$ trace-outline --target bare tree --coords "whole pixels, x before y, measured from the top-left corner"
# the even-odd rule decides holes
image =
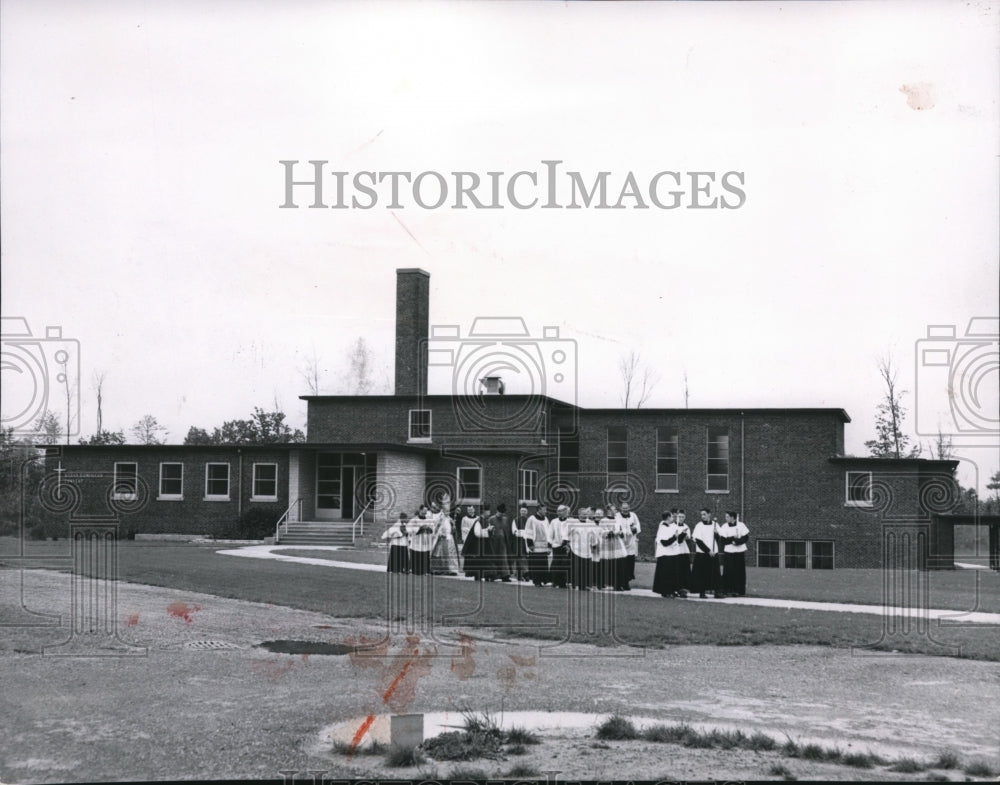
[[[299,371],[305,382],[310,395],[316,396],[320,394],[320,361],[316,353],[315,348],[313,348],[312,355],[305,360],[303,366]]]
[[[922,450],[920,445],[909,448],[909,436],[902,430],[906,412],[901,400],[907,391],[900,388],[898,381],[898,371],[890,355],[885,355],[877,360],[878,369],[884,385],[884,396],[882,401],[877,407],[875,439],[864,442],[872,456],[893,458],[918,457]]]
[[[160,437],[160,433],[166,434],[167,430],[164,426],[160,425],[154,416],[147,414],[142,417],[131,429],[131,433],[137,443],[147,445],[160,444],[164,443]]]
[[[689,408],[689,395],[688,376],[685,368],[683,373],[684,389],[684,403],[685,409]]]
[[[70,436],[73,431],[72,402],[76,390],[76,386],[71,384],[71,375],[68,368],[68,358],[61,363],[62,372],[57,376],[57,380],[62,381],[64,385],[65,391],[67,421],[66,424],[66,444],[70,445]]]
[[[659,376],[644,363],[639,353],[632,351],[627,356],[622,355],[619,360],[619,368],[623,385],[621,398],[624,407],[629,408],[631,404],[637,409],[647,402],[659,380]]]
[[[102,408],[103,394],[103,387],[106,375],[106,372],[102,371],[98,372],[95,370],[92,383],[96,394],[97,402],[96,427],[96,433],[101,434],[103,431]]]
[[[352,345],[348,353],[349,369],[349,374],[346,381],[349,386],[349,393],[353,395],[367,395],[371,393],[374,386],[373,376],[375,369],[374,355],[364,337],[359,337]]]
[[[945,460],[953,458],[954,454],[953,441],[951,436],[942,433],[939,428],[935,441],[931,446],[929,450],[932,457],[939,460]]]

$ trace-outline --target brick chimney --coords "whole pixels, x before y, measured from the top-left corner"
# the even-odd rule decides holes
[[[429,327],[429,272],[416,268],[397,269],[396,300],[395,391],[395,395],[414,395],[427,393],[427,342]]]

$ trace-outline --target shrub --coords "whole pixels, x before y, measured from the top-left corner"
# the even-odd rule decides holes
[[[462,714],[464,722],[464,726],[466,733],[483,733],[501,736],[502,732],[498,721],[495,715],[487,711],[479,712],[474,712],[466,711]]]
[[[405,747],[394,745],[390,748],[386,758],[386,765],[393,768],[414,766],[427,762],[419,750],[413,747]]]
[[[613,715],[598,726],[597,731],[597,738],[607,740],[629,740],[638,738],[639,734],[631,720],[619,715]]]
[[[747,741],[745,746],[752,751],[768,751],[773,750],[777,747],[777,743],[774,739],[767,735],[758,731],[753,734]]]
[[[466,731],[455,731],[445,733],[424,741],[421,748],[426,754],[437,760],[467,761],[479,758],[499,758],[502,748],[502,740],[500,734],[487,731],[477,730],[472,732]]]
[[[686,736],[682,742],[685,747],[706,749],[715,746],[715,741],[712,733],[703,733],[692,729]]]
[[[874,764],[873,756],[868,753],[851,752],[842,755],[841,762],[845,765],[857,768],[868,769],[872,768]]]
[[[798,744],[790,738],[781,748],[781,754],[786,757],[795,758],[800,757],[801,752]]]
[[[695,733],[694,729],[686,724],[679,724],[675,725],[656,725],[650,726],[642,732],[642,738],[648,741],[662,743],[672,743],[683,744],[686,738],[690,735]]]
[[[825,750],[819,745],[810,743],[804,746],[801,751],[801,757],[808,760],[825,760],[827,759]]]
[[[389,746],[383,742],[373,741],[369,744],[365,745],[360,745],[353,749],[350,743],[336,739],[333,744],[332,751],[336,754],[357,756],[362,755],[380,755],[384,754],[388,751]]]
[[[246,510],[240,518],[230,527],[225,527],[222,534],[223,538],[259,540],[274,534],[276,523],[281,515],[281,511],[276,511],[268,505],[263,507],[252,507]]]
[[[523,727],[514,727],[509,730],[506,735],[506,741],[511,744],[530,745],[540,744],[541,740],[537,734]]]
[[[769,775],[782,777],[786,780],[793,781],[797,779],[788,767],[781,763],[777,763],[770,766],[768,770]]]
[[[996,773],[992,767],[986,761],[978,760],[970,763],[963,768],[963,772],[967,775],[974,777],[990,778],[994,777]]]
[[[744,734],[740,731],[729,731],[713,730],[710,735],[713,745],[725,750],[736,748],[741,746],[745,740]]]
[[[957,754],[951,749],[945,749],[939,753],[937,757],[931,764],[931,768],[938,768],[948,770],[959,768],[959,759]]]
[[[893,763],[889,768],[890,771],[904,773],[913,773],[920,772],[925,770],[925,765],[912,758],[902,758]]]
[[[535,768],[528,764],[519,764],[515,764],[504,776],[506,779],[528,778],[533,778],[538,776],[538,772]]]

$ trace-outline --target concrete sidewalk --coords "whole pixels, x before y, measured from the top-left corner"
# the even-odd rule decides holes
[[[929,620],[939,621],[941,626],[990,625],[1000,626],[1000,613],[970,612],[939,609],[918,609],[888,605],[854,604],[748,597],[717,599],[700,599],[695,596],[677,602],[714,603],[834,612],[858,613],[882,616],[888,615],[920,616]],[[386,572],[386,565],[331,560],[281,554],[281,550],[302,550],[304,546],[259,545],[235,549],[219,550],[219,554],[248,558],[267,559],[318,566],[374,572]],[[665,599],[650,590],[636,588],[621,596],[653,598],[659,600]],[[473,581],[464,575],[454,576],[437,575],[434,579],[464,581]],[[338,551],[336,546],[308,546],[309,550]],[[513,581],[514,585],[534,587],[531,583]]]

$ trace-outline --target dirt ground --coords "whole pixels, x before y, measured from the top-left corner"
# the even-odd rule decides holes
[[[387,769],[383,757],[357,755],[350,760],[330,750],[330,725],[393,713],[535,710],[589,712],[598,719],[615,712],[663,722],[765,732],[779,739],[925,760],[950,747],[964,760],[981,759],[1000,766],[1000,666],[987,662],[935,657],[853,656],[849,650],[814,647],[753,647],[689,646],[644,650],[491,639],[489,632],[440,628],[433,639],[388,631],[384,621],[350,619],[163,588],[119,583],[116,617],[119,645],[142,648],[114,650],[112,636],[73,636],[69,625],[70,575],[38,570],[25,572],[24,589],[32,611],[62,615],[60,626],[0,626],[0,711],[6,729],[0,742],[0,782],[12,783],[219,778],[281,778],[281,771],[325,770],[330,777],[447,778],[457,764],[429,762],[412,769]],[[543,743],[507,760],[461,763],[499,777],[520,763],[544,776],[574,779],[778,779],[769,769],[780,763],[800,779],[913,779],[910,775],[784,758],[776,753],[700,750],[639,741],[599,743],[590,727],[543,730]],[[375,645],[361,655],[272,654],[257,645],[281,639]],[[16,571],[1,571],[0,624],[23,624]]]

